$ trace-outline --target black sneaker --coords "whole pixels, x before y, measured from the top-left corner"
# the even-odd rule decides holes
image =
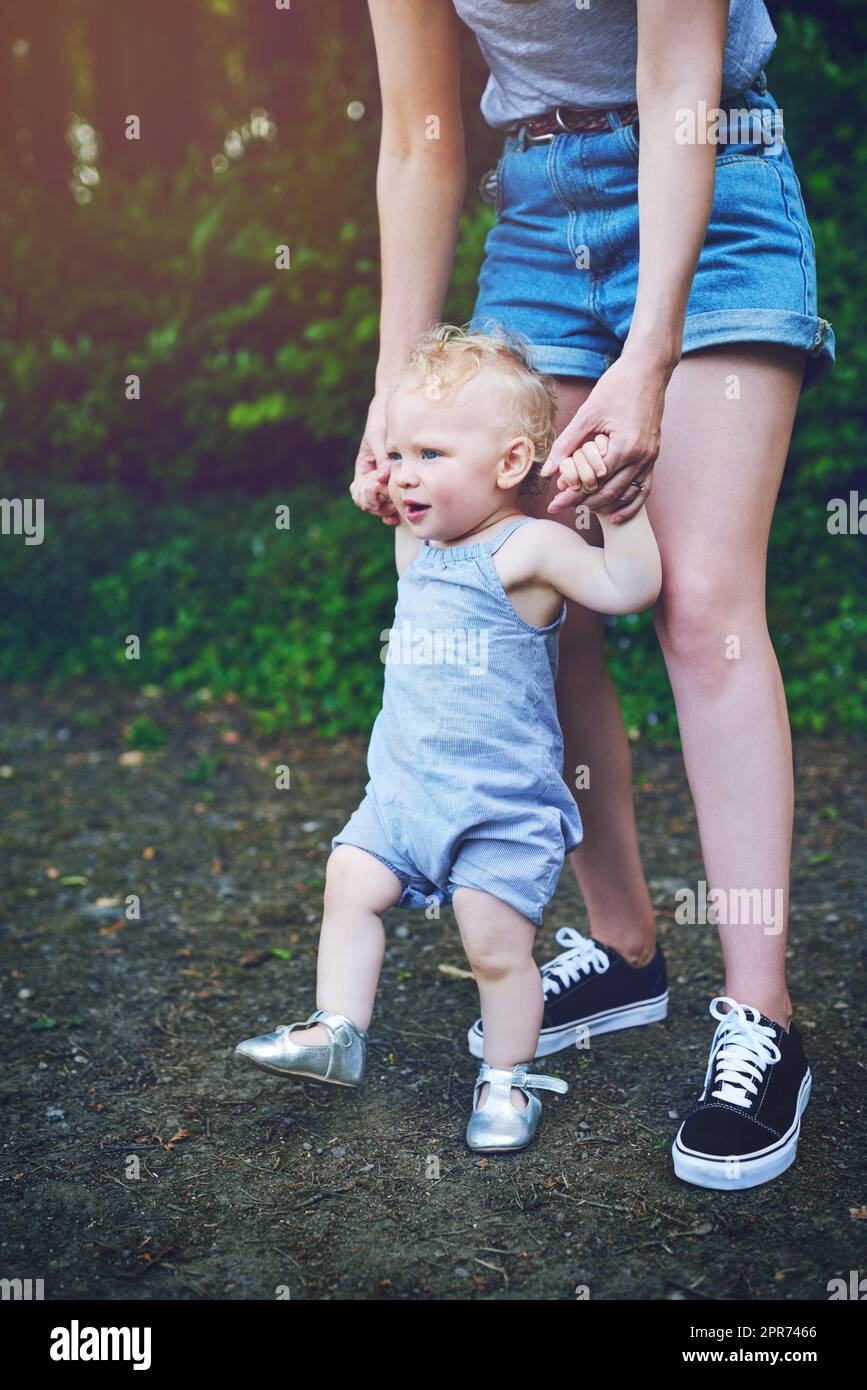
[[[755,1186],[776,1177],[795,1161],[801,1116],[810,1098],[811,1076],[799,1030],[792,1022],[788,1032],[750,1005],[741,1005],[727,996],[718,996],[710,1004],[711,1015],[720,1020],[714,1036],[702,1095],[680,1127],[672,1148],[675,1174],[683,1180],[708,1188],[737,1190]],[[722,1014],[715,1005],[730,1004],[729,1013]]]
[[[566,927],[556,932],[555,941],[569,948],[541,966],[545,1005],[541,1032],[535,1058],[543,1057],[574,1045],[580,1035],[586,1037],[658,1021],[666,1017],[669,997],[664,957],[659,946],[651,961],[643,967],[632,967],[619,953],[574,929]],[[483,1058],[483,1029],[480,1017],[468,1031],[469,1051],[473,1057]]]

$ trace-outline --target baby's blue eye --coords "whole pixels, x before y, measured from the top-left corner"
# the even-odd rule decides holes
[[[432,448],[423,448],[421,451],[422,457],[426,454],[430,454],[435,456],[439,456],[439,451]]]

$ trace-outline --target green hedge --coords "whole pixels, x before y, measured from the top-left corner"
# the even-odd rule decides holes
[[[0,234],[5,248],[0,297],[0,453],[4,496],[45,496],[48,537],[41,548],[0,536],[0,678],[60,680],[78,674],[185,689],[235,690],[261,712],[263,724],[316,724],[328,733],[368,729],[382,690],[378,634],[391,618],[394,582],[390,531],[355,511],[345,494],[368,403],[376,352],[378,280],[374,184],[376,123],[328,120],[329,141],[288,141],[282,153],[254,147],[223,175],[203,178],[197,149],[179,171],[155,172],[122,187],[108,179],[87,206],[47,199],[38,187],[0,173]],[[793,725],[799,729],[864,729],[867,538],[827,534],[827,502],[854,489],[867,497],[865,405],[858,385],[867,378],[867,343],[859,294],[867,252],[867,73],[863,42],[846,52],[835,20],[781,10],[773,14],[780,44],[767,69],[768,85],[779,101],[817,244],[820,313],[834,324],[839,362],[827,382],[803,396],[772,534],[768,590],[772,631],[783,666]],[[671,696],[648,614],[609,624],[611,658],[629,724],[657,738],[675,732]],[[490,210],[474,193],[478,175],[495,158],[497,139],[478,120],[470,135],[471,166],[457,258],[443,317],[460,323],[470,318]],[[273,507],[283,501],[293,508],[290,532],[274,531]],[[122,638],[131,631],[143,637],[142,660],[126,661]],[[142,377],[142,400],[124,398],[127,373]],[[274,250],[290,246],[291,270],[274,269]],[[322,88],[324,119],[334,98]]]
[[[263,730],[312,725],[325,735],[367,732],[380,702],[383,678],[381,633],[391,624],[395,599],[392,531],[341,498],[310,488],[285,491],[267,498],[213,497],[148,507],[118,488],[54,485],[45,496],[45,541],[28,547],[21,537],[3,536],[0,575],[0,680],[43,680],[55,686],[74,676],[193,692],[206,686],[216,698],[233,691],[255,712]],[[863,660],[867,625],[864,607],[843,581],[863,561],[864,537],[828,535],[823,502],[817,500],[803,513],[789,512],[774,532],[770,583],[772,628],[787,685],[792,723],[796,729],[863,730],[867,683]],[[677,737],[673,703],[649,614],[608,620],[608,650],[628,725],[653,739]],[[289,529],[274,526],[278,506],[289,506]],[[128,636],[140,638],[140,659],[127,659]],[[10,479],[0,479],[4,497],[19,495]]]
[[[355,457],[372,385],[378,334],[378,236],[374,188],[377,121],[330,120],[328,142],[289,141],[276,153],[255,142],[225,174],[201,177],[202,152],[193,147],[182,169],[151,173],[127,184],[109,178],[86,207],[62,202],[0,169],[0,235],[4,248],[4,273],[0,277],[0,462],[15,472],[63,482],[117,480],[151,496],[218,487],[256,493],[317,478],[341,489]],[[862,51],[837,62],[821,19],[781,12],[774,17],[781,39],[767,70],[769,86],[783,107],[786,129],[815,233],[820,273],[820,312],[834,324],[840,360],[829,382],[804,400],[793,449],[800,481],[807,484],[845,478],[864,454],[865,414],[858,386],[867,371],[867,337],[862,330],[862,298],[852,291],[862,283],[867,244],[867,64]],[[471,164],[456,263],[443,317],[464,323],[472,313],[484,238],[494,215],[476,194],[477,175],[496,155],[498,138],[477,119],[469,134]],[[127,375],[141,377],[141,400],[125,399]],[[275,269],[275,248],[289,245],[291,269]]]

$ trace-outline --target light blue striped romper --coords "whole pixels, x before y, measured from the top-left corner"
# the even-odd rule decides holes
[[[387,864],[405,886],[398,907],[425,907],[434,902],[450,902],[456,886],[480,888],[510,904],[537,925],[557,883],[564,859],[584,838],[579,810],[562,775],[563,743],[555,701],[559,630],[567,614],[565,601],[555,621],[537,628],[519,617],[500,582],[492,557],[514,531],[534,518],[516,518],[489,541],[445,547],[424,541],[398,581],[398,599],[386,653],[383,703],[372,730],[367,762],[369,777],[363,801],[331,845],[347,843],[361,847]]]

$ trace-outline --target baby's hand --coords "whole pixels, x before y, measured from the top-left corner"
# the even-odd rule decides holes
[[[591,492],[598,488],[598,479],[607,476],[607,469],[603,460],[608,448],[608,436],[598,433],[593,441],[589,440],[571,454],[563,458],[560,464],[557,487],[561,491],[569,488]]]
[[[386,517],[399,517],[389,496],[386,479],[389,470],[388,465],[383,465],[379,468],[371,470],[355,480],[351,487],[352,494],[356,504],[365,510],[371,508]]]

